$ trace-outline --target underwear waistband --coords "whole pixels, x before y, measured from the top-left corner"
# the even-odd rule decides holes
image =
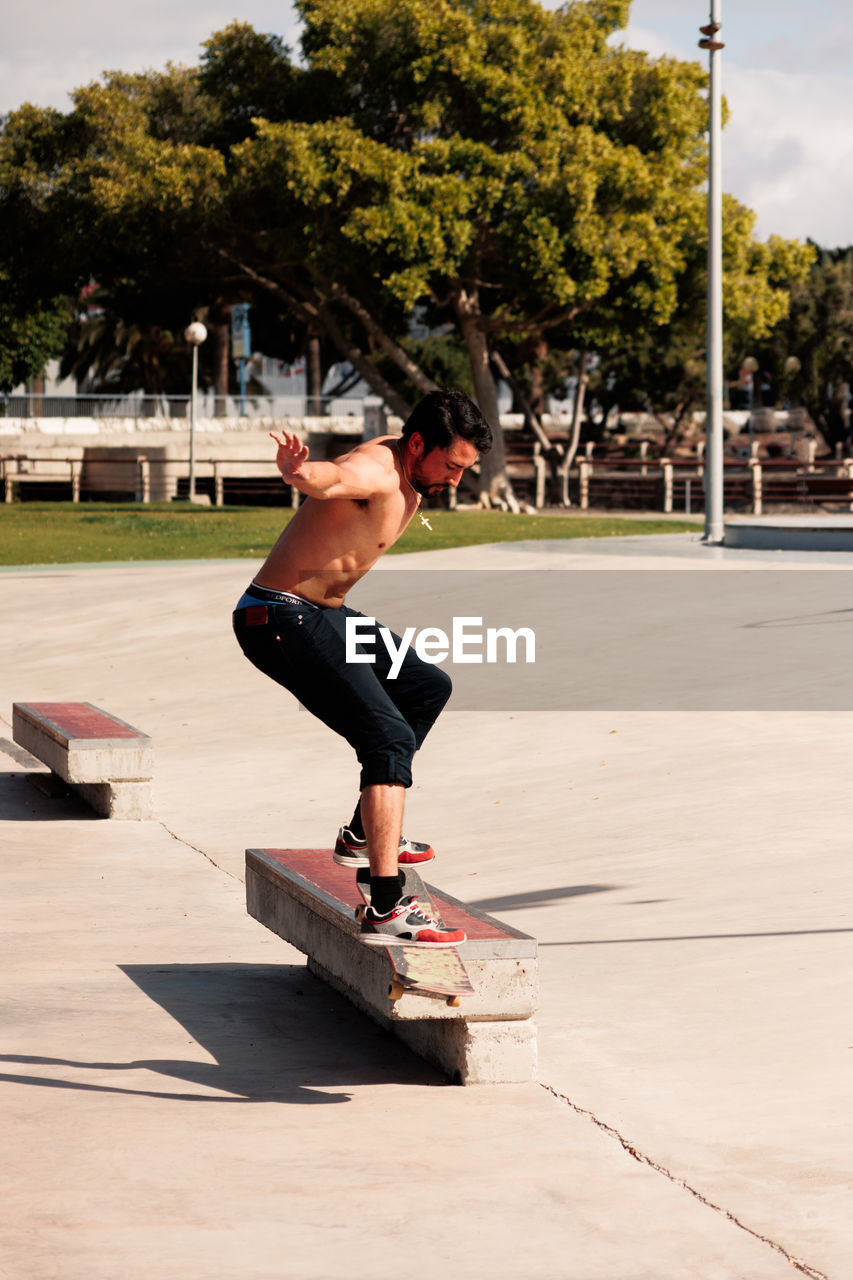
[[[314,610],[321,608],[314,603],[306,600],[295,593],[279,591],[267,588],[252,582],[245,594],[254,598],[268,602],[291,604]]]

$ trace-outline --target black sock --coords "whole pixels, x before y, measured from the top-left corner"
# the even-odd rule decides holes
[[[370,882],[371,903],[377,913],[383,915],[389,912],[402,896],[402,878],[399,874],[388,877],[375,876],[371,875]]]
[[[352,818],[349,824],[349,828],[352,833],[358,840],[365,840],[365,834],[362,823],[360,804],[359,800]]]

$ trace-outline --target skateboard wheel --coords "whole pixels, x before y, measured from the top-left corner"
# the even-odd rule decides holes
[[[365,911],[365,905],[359,905],[354,908],[354,914],[355,920],[359,922],[363,919]]]
[[[401,982],[394,980],[389,986],[389,998],[395,1002],[400,999],[403,994],[405,989],[403,984]]]
[[[453,1007],[459,1007],[461,1004],[461,997],[455,995],[447,997],[446,1002],[448,1006]]]

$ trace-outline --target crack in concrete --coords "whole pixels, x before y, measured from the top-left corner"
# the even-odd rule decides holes
[[[616,1140],[633,1159],[660,1174],[674,1185],[687,1192],[700,1203],[779,1254],[795,1269],[812,1280],[830,1280],[827,1275],[792,1255],[781,1245],[748,1226],[727,1209],[710,1200],[695,1188],[646,1155],[629,1142],[614,1128],[598,1118],[594,1113],[576,1104],[568,1096],[540,1080],[540,1087],[556,1099],[568,1106],[577,1114],[589,1120],[610,1137]],[[203,856],[215,868],[241,883],[240,878],[218,863],[203,849],[179,836],[160,819],[159,824],[171,838]]]
[[[169,836],[186,847],[202,855],[212,866],[242,884],[242,879],[218,863],[203,849],[193,844],[177,834],[173,831],[160,819],[159,824]]]
[[[737,1227],[778,1253],[794,1268],[812,1280],[830,1280],[825,1273],[796,1258],[781,1245],[748,1226],[727,1209],[710,1200],[695,1188],[639,1150],[610,1125],[600,1119],[592,1112],[576,1104],[569,1098],[551,1086],[540,1081],[540,1087],[557,1099],[567,1105],[577,1114],[589,1120],[610,1137],[616,1140],[633,1159],[660,1174],[676,1186],[687,1192],[702,1204],[720,1215]]]

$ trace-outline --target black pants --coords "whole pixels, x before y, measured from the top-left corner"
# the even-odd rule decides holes
[[[356,646],[358,651],[373,655],[373,663],[346,663],[346,619],[365,617],[346,606],[328,609],[289,603],[265,603],[237,609],[233,616],[234,632],[245,655],[258,669],[294,694],[303,706],[351,744],[361,765],[361,787],[372,784],[412,785],[411,761],[451,694],[451,680],[439,667],[421,660],[409,646],[397,677],[390,679],[391,658],[376,626],[371,643]],[[370,635],[365,623],[361,625],[360,635]],[[400,639],[395,636],[393,641],[399,649]]]

